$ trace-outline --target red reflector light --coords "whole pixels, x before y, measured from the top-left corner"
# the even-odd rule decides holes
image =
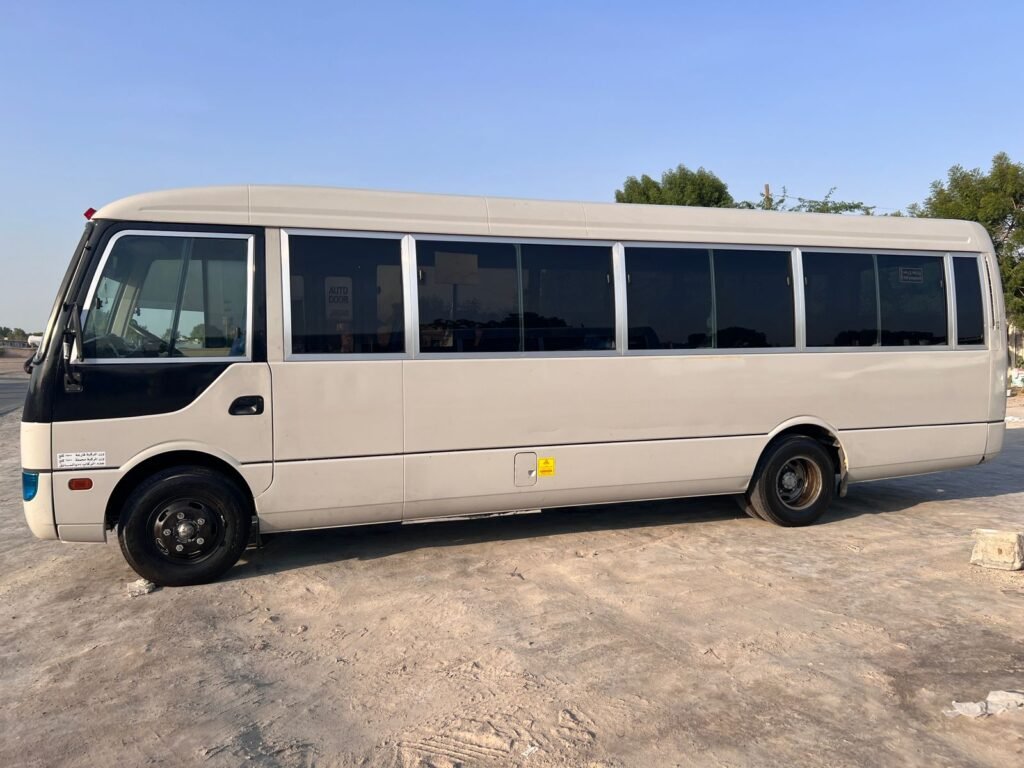
[[[74,478],[69,480],[68,485],[69,489],[74,491],[77,490],[90,490],[93,486],[93,481],[89,478]]]
[[[96,212],[96,209],[89,207],[84,213],[84,215],[87,220],[91,220],[93,216]]]

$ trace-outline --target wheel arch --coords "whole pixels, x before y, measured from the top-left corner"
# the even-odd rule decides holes
[[[780,438],[791,435],[802,435],[816,440],[824,446],[833,460],[836,470],[840,477],[839,496],[845,496],[848,476],[848,457],[837,430],[834,426],[819,418],[811,416],[799,416],[781,423],[770,432],[758,460],[759,467],[773,443]]]
[[[118,523],[124,502],[141,481],[154,473],[175,466],[198,466],[210,469],[223,475],[238,487],[243,496],[249,503],[252,514],[256,515],[253,491],[230,458],[194,448],[177,447],[160,451],[149,451],[136,457],[123,468],[127,470],[115,486],[107,502],[104,518],[105,526],[108,530],[114,528]]]

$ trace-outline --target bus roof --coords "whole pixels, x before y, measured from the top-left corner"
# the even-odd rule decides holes
[[[427,194],[323,187],[259,185],[238,185],[178,189],[133,195],[104,206],[95,213],[93,219],[300,228],[434,234],[666,242],[956,251],[990,251],[991,244],[983,226],[973,222],[907,217],[862,216],[609,203],[548,201],[494,197]]]

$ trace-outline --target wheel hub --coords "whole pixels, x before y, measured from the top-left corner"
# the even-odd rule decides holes
[[[786,462],[777,474],[776,489],[779,500],[786,506],[797,511],[805,509],[813,504],[820,495],[824,481],[820,470],[813,460],[805,456],[796,456]]]
[[[219,517],[198,500],[182,499],[173,502],[158,510],[153,522],[153,534],[157,548],[165,556],[171,559],[196,561],[205,558],[217,547],[222,536],[222,527],[218,522]]]

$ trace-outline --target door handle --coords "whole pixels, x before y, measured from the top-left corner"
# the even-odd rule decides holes
[[[262,396],[251,395],[236,398],[230,405],[229,410],[229,415],[261,415],[264,411],[264,400]]]

